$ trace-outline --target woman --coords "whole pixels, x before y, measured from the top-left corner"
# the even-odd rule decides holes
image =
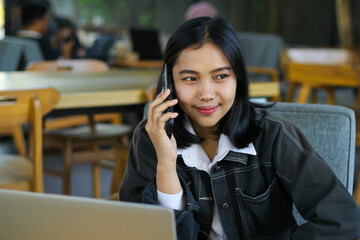
[[[156,99],[149,105],[148,119],[140,123],[135,132],[130,150],[127,168],[120,191],[120,200],[158,204],[175,209],[178,239],[356,239],[360,234],[360,211],[353,199],[326,164],[315,152],[299,131],[291,124],[267,112],[266,109],[249,102],[247,71],[236,35],[230,24],[224,20],[202,17],[185,22],[169,39],[164,56],[174,88],[172,92],[175,100],[166,100],[171,90],[160,92],[162,82],[159,81]],[[307,222],[299,228],[292,215],[293,202]],[[174,119],[175,125],[171,140],[164,129],[165,123],[170,119]],[[171,106],[175,107],[173,112],[163,112]]]

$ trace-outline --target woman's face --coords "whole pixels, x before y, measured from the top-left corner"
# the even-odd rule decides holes
[[[227,58],[217,46],[211,43],[205,43],[202,47],[198,48],[191,46],[182,51],[173,68],[173,75],[176,95],[179,101],[179,105],[190,119],[196,132],[206,130],[216,130],[219,122],[229,110],[233,104],[235,99],[237,82],[236,77]]]

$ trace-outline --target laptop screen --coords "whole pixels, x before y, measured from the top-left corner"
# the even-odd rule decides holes
[[[162,52],[160,46],[158,31],[154,29],[130,29],[130,34],[133,50],[134,52],[138,52],[140,55],[140,59],[143,60],[161,60],[162,58]]]

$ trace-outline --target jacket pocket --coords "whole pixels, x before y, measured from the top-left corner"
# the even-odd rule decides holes
[[[269,186],[265,187],[266,191],[256,196],[247,195],[245,189],[236,188],[236,191],[240,214],[242,217],[245,232],[249,239],[277,239],[294,225],[295,221],[292,215],[292,201],[286,192],[278,182],[276,177]]]

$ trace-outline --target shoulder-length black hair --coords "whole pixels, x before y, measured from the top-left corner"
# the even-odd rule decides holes
[[[219,128],[217,134],[223,133],[228,136],[233,145],[239,148],[246,147],[254,138],[257,134],[257,130],[254,123],[254,106],[249,102],[248,83],[248,76],[239,41],[233,28],[226,20],[219,18],[200,17],[188,21],[181,25],[172,35],[169,39],[164,52],[164,63],[167,64],[168,76],[173,82],[172,70],[178,58],[183,50],[191,46],[200,47],[209,42],[219,47],[227,58],[237,78],[236,90],[236,94],[234,102],[227,114],[220,120]],[[202,139],[192,134],[185,129],[185,114],[177,104],[173,109],[180,114],[175,120],[174,134],[179,148],[184,148],[189,146],[193,143],[200,143]],[[156,95],[161,91],[161,77],[159,78]],[[176,98],[175,90],[172,90],[173,96]]]

